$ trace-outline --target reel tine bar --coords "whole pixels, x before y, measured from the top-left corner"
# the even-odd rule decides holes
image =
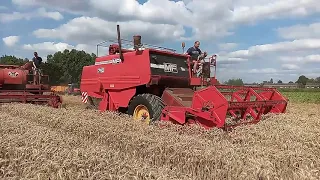
[[[241,124],[248,123],[256,123],[260,121],[262,115],[270,113],[274,113],[276,114],[285,112],[287,104],[287,99],[281,95],[277,89],[273,88],[252,87],[240,86],[216,85],[215,87],[220,91],[223,96],[227,99],[228,103],[227,115],[236,120],[240,120],[242,122],[229,126],[232,127],[237,126]],[[253,119],[252,121],[244,122],[251,117]]]

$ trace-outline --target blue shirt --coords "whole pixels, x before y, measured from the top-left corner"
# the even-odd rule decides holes
[[[192,58],[196,58],[197,59],[200,54],[201,56],[201,50],[199,48],[195,48],[194,46],[192,47],[191,47],[187,50],[187,54],[191,56]]]
[[[38,68],[39,68],[40,65],[42,61],[42,58],[40,57],[36,57],[38,58],[33,57],[33,59],[32,59],[37,69]]]

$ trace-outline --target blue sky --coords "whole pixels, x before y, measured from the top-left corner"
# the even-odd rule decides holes
[[[177,0],[173,1],[165,0],[120,0],[116,1],[106,0],[72,0],[68,1],[56,0],[2,0],[0,6],[0,34],[1,38],[0,49],[0,54],[14,55],[24,58],[32,58],[32,52],[37,51],[43,58],[60,50],[74,48],[96,53],[95,45],[104,40],[116,38],[116,24],[120,24],[123,38],[131,39],[134,34],[142,34],[142,41],[149,44],[154,44],[169,47],[181,52],[181,42],[186,42],[187,47],[191,46],[195,40],[200,40],[202,51],[207,51],[210,55],[218,53],[218,70],[217,77],[221,82],[231,78],[241,78],[246,82],[259,82],[273,78],[275,82],[280,79],[285,82],[297,80],[298,76],[302,74],[312,78],[320,76],[320,32],[319,11],[320,1],[312,0],[307,1],[295,0],[284,0],[280,1],[270,0],[226,0],[222,1],[202,0]],[[106,49],[100,49],[100,54],[107,53]]]

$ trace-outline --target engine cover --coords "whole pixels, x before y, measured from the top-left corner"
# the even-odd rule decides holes
[[[28,70],[12,69],[0,69],[0,84],[4,85],[7,84],[14,84],[19,85],[28,83],[27,82],[27,76],[29,71]]]

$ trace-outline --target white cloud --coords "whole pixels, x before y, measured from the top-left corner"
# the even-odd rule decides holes
[[[210,37],[218,37],[230,34],[227,28],[232,26],[232,11],[230,10],[232,5],[232,0],[219,1],[203,0],[191,1],[187,3],[182,1],[160,0],[149,0],[143,4],[139,4],[136,0],[120,0],[116,1],[106,0],[98,0],[78,1],[74,0],[66,2],[61,0],[54,1],[44,0],[13,0],[13,3],[22,6],[26,6],[30,7],[35,6],[41,6],[53,8],[60,11],[61,10],[85,16],[91,17],[95,16],[107,21],[139,21],[150,22],[159,24],[182,25],[192,27],[196,34],[195,38],[200,40]]]
[[[264,19],[277,19],[285,17],[299,17],[309,15],[320,11],[319,4],[320,6],[320,1],[316,0],[283,0],[279,1],[273,0],[261,0],[257,1],[249,0],[239,0],[235,2],[235,6],[237,6],[234,10],[234,21],[240,23],[252,23]]]
[[[282,64],[282,68],[285,70],[297,70],[301,68],[297,65],[295,64]]]
[[[28,50],[30,50],[40,52],[42,51],[43,52],[53,53],[59,51],[64,51],[66,49],[71,49],[75,47],[66,43],[60,43],[62,42],[57,43],[51,42],[42,42],[44,43],[31,44],[27,44],[23,45],[23,49]]]
[[[33,10],[32,12],[23,13],[19,12],[7,13],[0,13],[0,22],[2,22],[4,23],[19,20],[24,19],[29,20],[33,18],[47,18],[52,19],[57,21],[63,19],[63,17],[61,13],[57,12],[52,12],[48,11],[44,8],[38,8],[37,10]]]
[[[75,49],[79,50],[83,50],[88,53],[92,53],[96,54],[96,46],[84,44],[77,44],[75,47]],[[106,48],[102,47],[100,48],[99,49],[99,56],[103,55],[107,55],[108,54],[108,50]],[[103,51],[100,50],[103,49]]]
[[[230,50],[236,48],[238,44],[236,43],[221,43],[223,44],[218,44],[219,49],[222,50]]]
[[[21,8],[40,7],[52,8],[57,10],[60,11],[68,12],[78,14],[87,12],[89,9],[89,5],[87,0],[67,0],[69,1],[61,0],[16,0],[11,0],[13,4],[14,4],[20,7]]]
[[[288,56],[281,56],[279,59],[284,62],[292,62],[309,63],[319,63],[320,61],[320,55],[316,54],[311,54],[313,55],[302,56],[304,57],[300,56],[294,56],[296,57]]]
[[[191,27],[195,34],[194,38],[201,40],[225,36],[232,34],[231,29],[237,25],[245,23],[249,23],[259,21],[265,19],[274,19],[293,16],[303,16],[314,13],[319,12],[320,8],[317,8],[320,3],[316,0],[309,0],[305,1],[297,0],[284,0],[280,1],[270,0],[263,0],[258,2],[250,0],[227,0],[223,1],[201,0],[176,1],[162,0],[148,0],[143,5],[134,0],[120,0],[116,1],[106,0],[96,0],[80,1],[74,0],[66,2],[61,0],[52,1],[46,0],[13,0],[13,3],[22,6],[41,6],[48,7],[68,12],[80,14],[84,16],[96,16],[108,21],[117,21],[140,20],[155,23],[176,25],[178,24]]]
[[[81,17],[70,20],[68,23],[62,25],[55,29],[39,29],[34,31],[34,35],[39,38],[56,38],[77,43],[87,44],[88,43],[92,43],[96,44],[99,42],[110,39],[116,39],[117,35],[116,30],[116,25],[119,24],[120,25],[121,33],[122,38],[131,40],[133,35],[138,34],[142,35],[142,41],[148,43],[152,43],[156,44],[170,40],[178,40],[184,35],[185,31],[181,25],[155,24],[140,21],[114,22],[106,21],[96,17],[92,18],[88,17]]]
[[[103,18],[107,20],[114,20],[118,19],[125,20],[140,20],[148,22],[159,23],[176,24],[180,24],[187,25],[192,22],[192,13],[187,9],[185,4],[181,1],[173,2],[175,1],[161,0],[149,0],[143,4],[139,4],[139,2],[134,0],[121,0],[115,1],[107,0],[90,0],[89,3],[98,16]]]
[[[217,64],[228,65],[235,64],[248,61],[248,59],[240,58],[235,58],[224,56],[218,56],[217,60]]]
[[[301,25],[301,24],[288,27],[278,28],[277,31],[280,37],[287,39],[292,39],[311,38],[320,38],[320,30],[319,32],[320,27],[320,23],[311,23],[313,24],[305,25]]]
[[[298,39],[300,40],[287,41],[283,42],[279,42],[271,44],[257,45],[249,47],[247,50],[240,50],[229,53],[230,58],[231,57],[245,57],[243,58],[264,55],[267,53],[284,52],[289,53],[287,52],[302,51],[319,49],[320,47],[320,39]]]
[[[96,53],[96,51],[95,46],[89,46],[85,44],[77,44],[76,46],[61,42],[56,43],[54,42],[42,42],[44,43],[29,44],[25,44],[21,47],[25,50],[32,51],[37,51],[38,53],[45,54],[49,54],[54,53],[59,51],[63,51],[66,49],[70,50],[73,49],[79,50],[83,50],[88,53]],[[101,53],[103,54],[107,53],[105,52],[106,53]]]
[[[20,38],[18,37],[20,36],[9,36],[1,39],[3,40],[3,41],[6,46],[11,47],[15,45],[17,43],[18,43]]]
[[[49,12],[44,8],[39,8],[37,11],[37,15],[41,17],[50,18],[57,21],[63,19],[63,15],[59,12]]]
[[[258,73],[257,74],[263,73],[261,74],[274,74],[278,72],[277,70],[273,68],[270,68],[256,69],[257,68],[249,70],[249,73],[256,73],[254,74]]]

